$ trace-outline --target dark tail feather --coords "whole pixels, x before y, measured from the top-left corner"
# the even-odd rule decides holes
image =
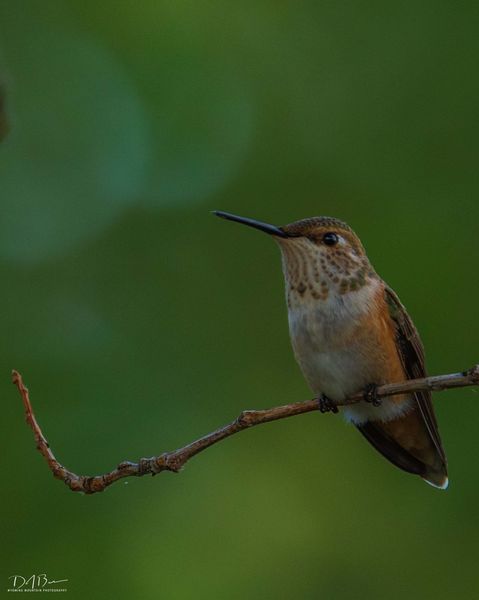
[[[425,469],[425,465],[402,447],[393,439],[380,429],[379,423],[370,421],[361,425],[357,425],[357,428],[371,444],[377,450],[386,458],[396,466],[405,471],[418,475],[422,475]]]
[[[403,427],[395,427],[394,421],[386,423],[369,421],[356,427],[378,452],[399,468],[407,472],[419,475],[433,486],[444,489],[448,483],[446,466],[432,444],[427,444],[420,452],[415,447],[415,453],[423,456],[419,457],[408,450],[406,440],[401,435],[395,436],[395,431],[401,432]],[[405,417],[395,420],[398,424]],[[410,419],[414,416],[410,413],[406,418]]]

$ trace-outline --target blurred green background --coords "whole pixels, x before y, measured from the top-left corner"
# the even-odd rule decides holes
[[[214,219],[208,211],[219,208],[280,224],[308,216],[331,215],[347,220],[360,235],[378,272],[396,289],[422,333],[431,374],[461,370],[479,361],[478,281],[479,105],[478,100],[479,4],[471,2],[212,2],[0,0],[0,84],[6,92],[5,115],[0,118],[0,131],[10,130],[0,145],[1,395],[2,399],[1,592],[6,593],[9,575],[46,572],[50,578],[68,578],[69,598],[382,599],[477,598],[479,594],[479,473],[477,437],[479,395],[472,389],[445,392],[435,400],[450,467],[450,489],[441,493],[386,463],[342,418],[312,414],[271,424],[235,436],[194,459],[181,474],[123,481],[96,496],[75,495],[50,475],[24,423],[21,402],[9,379],[12,367],[23,373],[40,421],[58,458],[77,473],[98,474],[120,462],[172,450],[233,419],[242,409],[266,407],[311,397],[290,350],[279,251],[265,235]]]

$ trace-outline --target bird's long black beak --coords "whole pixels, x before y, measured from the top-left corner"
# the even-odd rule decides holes
[[[225,212],[221,211],[213,211],[213,214],[224,219],[234,221],[260,230],[271,235],[284,238],[290,237],[284,230],[279,227],[263,222],[257,220],[239,216]]]

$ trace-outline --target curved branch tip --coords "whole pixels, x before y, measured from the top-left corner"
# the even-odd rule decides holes
[[[48,466],[54,477],[63,481],[72,491],[90,494],[101,492],[118,480],[131,476],[141,477],[147,474],[155,475],[164,471],[178,473],[192,457],[222,440],[248,428],[269,422],[319,410],[319,404],[317,399],[308,400],[262,410],[245,410],[231,423],[218,429],[179,449],[156,456],[140,459],[138,463],[127,461],[120,462],[114,470],[99,476],[80,476],[70,471],[58,462],[50,448],[49,444],[36,420],[31,404],[28,391],[19,372],[12,369],[12,382],[17,387],[23,401],[26,421],[33,432],[37,448],[47,462]],[[462,387],[479,385],[479,363],[464,372],[428,377],[382,385],[376,389],[377,398],[425,390],[436,391]],[[344,406],[364,401],[363,392],[351,396],[336,406]]]

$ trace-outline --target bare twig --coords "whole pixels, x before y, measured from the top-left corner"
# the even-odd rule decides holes
[[[24,384],[21,376],[17,371],[13,371],[13,382],[17,387],[23,400],[26,419],[34,434],[37,448],[46,460],[50,469],[55,477],[63,481],[72,491],[90,494],[102,491],[115,482],[126,477],[133,476],[139,477],[148,474],[154,475],[164,471],[179,472],[189,459],[216,443],[245,429],[268,422],[318,410],[319,406],[317,399],[294,403],[264,410],[245,410],[232,422],[179,449],[148,458],[141,458],[138,463],[126,461],[120,463],[117,468],[103,475],[91,476],[81,476],[70,471],[58,462],[51,449],[37,422],[30,402],[28,390]],[[377,388],[377,398],[417,391],[438,391],[454,388],[479,385],[479,364],[464,372],[429,377],[382,385]],[[346,399],[337,405],[348,405],[363,401],[364,395],[360,393]]]

